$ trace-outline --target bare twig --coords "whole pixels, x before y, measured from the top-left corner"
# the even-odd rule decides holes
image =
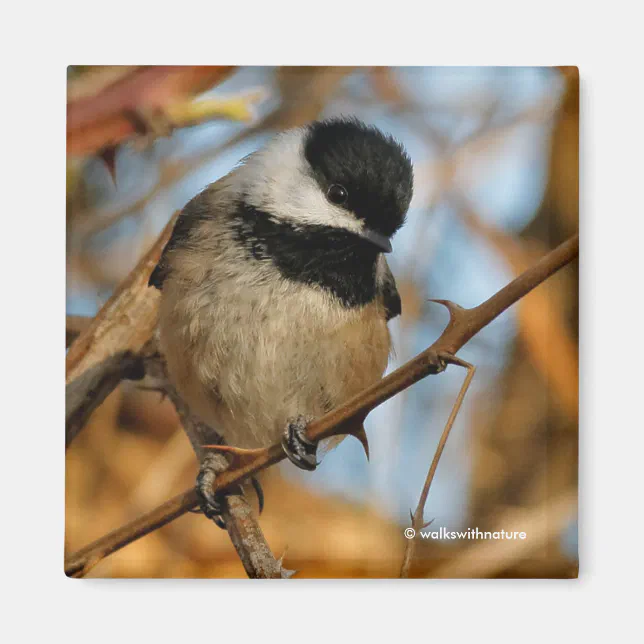
[[[311,423],[307,430],[308,439],[318,440],[339,434],[353,433],[370,411],[386,400],[430,374],[440,370],[439,354],[454,354],[477,333],[517,301],[578,256],[579,240],[577,234],[552,251],[501,290],[480,305],[471,309],[464,309],[450,302],[440,301],[450,310],[450,322],[437,341],[426,350],[376,384],[355,396],[338,408]],[[70,556],[66,561],[65,570],[68,575],[83,575],[88,567],[117,550],[180,516],[197,505],[195,489],[189,489],[147,514],[105,536]],[[215,490],[223,491],[261,470],[282,460],[284,453],[279,443],[268,448],[231,452],[232,465],[216,479]]]
[[[475,373],[477,367],[450,355],[439,355],[445,362],[465,367],[468,371],[441,436],[433,458],[415,511],[412,517],[412,526],[417,536],[420,531],[428,525],[424,523],[423,515],[429,492],[432,483],[440,460],[454,423]],[[401,569],[400,577],[405,578],[409,576],[409,572],[415,549],[416,539],[413,537],[407,541]]]
[[[98,408],[107,397],[119,384],[124,379],[138,379],[144,375],[139,358],[136,354],[129,351],[122,351],[106,357],[99,363],[90,366],[80,375],[66,385],[66,446],[67,448],[85,425],[94,410]]]
[[[244,495],[235,494],[226,496],[224,511],[222,515],[230,538],[249,578],[269,578],[278,579],[288,576],[282,573],[283,568],[280,560],[275,559],[268,545],[254,514],[253,510]]]

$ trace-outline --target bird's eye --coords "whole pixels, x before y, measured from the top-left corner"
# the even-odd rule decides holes
[[[328,199],[333,203],[339,205],[345,204],[347,200],[348,196],[347,190],[342,186],[338,184],[332,184],[329,188],[327,194]]]

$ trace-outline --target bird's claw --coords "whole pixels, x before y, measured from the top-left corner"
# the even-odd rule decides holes
[[[199,473],[196,480],[196,491],[199,501],[200,508],[204,515],[215,523],[219,527],[225,529],[225,525],[222,515],[225,502],[225,493],[218,493],[213,491],[214,484],[217,476],[222,470],[221,462],[217,456],[212,454],[207,454],[204,458],[201,464]]]
[[[308,424],[312,419],[302,416],[289,421],[281,442],[283,450],[291,462],[298,467],[304,470],[311,471],[315,470],[319,463],[316,456],[317,450],[317,442],[310,441],[306,435],[306,428]]]
[[[225,492],[212,492],[217,475],[227,468],[222,463],[218,454],[207,454],[203,459],[196,482],[196,491],[199,501],[199,509],[194,511],[202,513],[219,527],[226,530],[226,526],[223,517],[226,501],[226,497],[232,494],[242,494],[241,485]],[[264,493],[260,483],[254,475],[250,480],[258,499],[260,515],[264,507]]]

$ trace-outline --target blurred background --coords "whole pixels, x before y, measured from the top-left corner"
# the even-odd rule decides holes
[[[578,168],[579,82],[576,68],[74,67],[68,68],[67,265],[67,316],[93,316],[157,237],[172,214],[209,183],[215,181],[277,131],[331,115],[354,115],[394,136],[406,146],[415,166],[415,193],[406,224],[396,236],[390,261],[402,299],[402,316],[391,322],[396,352],[390,371],[430,345],[447,323],[447,313],[428,298],[445,298],[467,307],[480,303],[578,229]],[[525,541],[422,540],[417,544],[412,577],[571,577],[577,574],[577,310],[577,265],[560,272],[473,338],[458,355],[479,368],[441,459],[424,513],[432,528],[526,531]],[[272,551],[301,577],[398,577],[408,527],[440,435],[466,372],[452,366],[443,374],[426,378],[371,413],[366,422],[372,457],[368,463],[358,442],[350,438],[327,455],[316,473],[302,473],[288,463],[262,473],[267,505],[260,522]],[[72,552],[193,485],[197,461],[169,401],[126,381],[100,407],[66,452],[66,548]],[[92,577],[246,577],[227,534],[199,515],[188,514],[103,560],[88,575]]]

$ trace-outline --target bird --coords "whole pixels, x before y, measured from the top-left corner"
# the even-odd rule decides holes
[[[317,444],[306,437],[307,424],[383,378],[393,346],[387,323],[401,313],[401,300],[385,255],[392,251],[391,239],[404,223],[413,194],[413,163],[401,142],[355,117],[335,117],[280,132],[259,149],[242,159],[229,173],[208,186],[185,205],[148,283],[161,291],[157,341],[167,364],[168,378],[192,412],[227,445],[247,449],[266,447],[278,441],[291,462],[306,471],[317,467]],[[199,449],[213,439],[204,433],[190,437],[200,460],[196,489],[202,511],[221,525],[221,498],[211,490],[220,469],[209,451]]]

